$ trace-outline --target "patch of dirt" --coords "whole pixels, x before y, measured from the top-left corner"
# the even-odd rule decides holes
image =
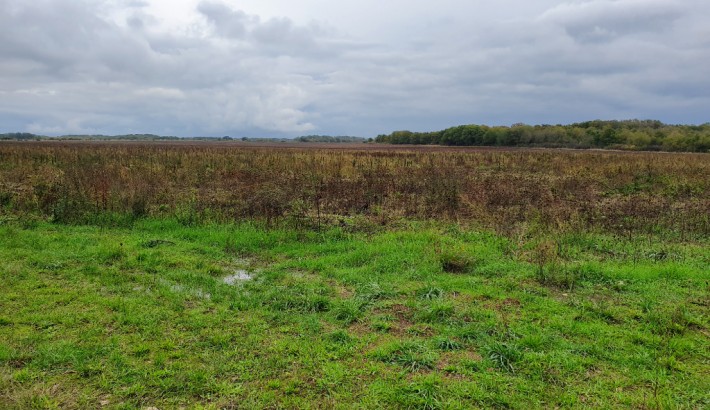
[[[290,277],[296,279],[301,279],[311,281],[319,279],[320,277],[318,274],[308,271],[297,269],[298,270],[294,270],[290,271]]]
[[[20,369],[25,367],[31,360],[30,358],[15,358],[17,359],[12,359],[7,362],[9,366],[16,369]]]
[[[521,302],[517,299],[513,298],[507,298],[503,300],[501,304],[504,306],[521,306]]]
[[[480,354],[473,351],[465,350],[458,351],[454,351],[442,353],[436,366],[436,369],[441,372],[446,379],[457,380],[465,380],[470,377],[456,372],[455,369],[447,370],[448,367],[455,367],[460,364],[464,360],[468,360],[476,362],[479,362],[483,360]]]
[[[491,308],[497,311],[518,310],[521,306],[521,301],[515,298],[507,298],[502,300],[498,300],[493,303],[486,305]]]
[[[446,352],[442,354],[441,354],[438,363],[437,361],[436,369],[440,371],[445,371],[445,369],[454,363],[454,356],[453,352]]]
[[[470,303],[474,301],[474,297],[470,294],[462,293],[454,291],[455,292],[447,293],[448,297],[457,302],[462,303]]]
[[[435,334],[435,330],[430,326],[428,325],[414,324],[405,329],[404,329],[407,334],[420,337],[431,337]]]
[[[399,304],[395,304],[390,307],[389,311],[395,319],[395,323],[389,332],[399,336],[403,336],[407,334],[407,330],[413,326],[413,322],[410,320],[412,315],[411,308],[404,305]]]
[[[585,373],[584,380],[595,380],[600,378],[603,373],[604,372],[600,369],[594,366],[591,366]]]
[[[396,317],[400,320],[409,320],[407,319],[411,317],[411,308],[407,306],[400,304],[395,304],[391,306],[390,307],[390,312]]]
[[[348,299],[352,298],[355,294],[355,292],[344,285],[340,284],[333,280],[329,280],[328,283],[335,291],[337,296],[342,299]]]
[[[488,301],[494,299],[490,296],[486,295],[479,295],[475,296],[471,296],[471,300],[475,302],[478,301],[483,302]]]
[[[367,335],[372,333],[372,330],[368,324],[362,321],[356,321],[348,327],[348,331],[360,337]]]

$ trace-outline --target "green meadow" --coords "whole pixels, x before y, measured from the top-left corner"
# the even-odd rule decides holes
[[[77,226],[40,222],[26,223],[8,216],[0,224],[0,409],[281,408],[394,408],[439,409],[498,408],[662,408],[701,409],[710,407],[710,351],[708,317],[710,298],[710,242],[707,238],[679,241],[648,235],[621,236],[599,233],[567,233],[513,237],[446,222],[403,222],[383,228],[355,229],[347,224],[318,230],[280,227],[256,223],[184,225],[172,219],[143,218],[126,227]]]

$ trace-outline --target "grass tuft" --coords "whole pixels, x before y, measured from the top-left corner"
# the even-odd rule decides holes
[[[397,364],[412,372],[423,370],[433,369],[436,362],[436,355],[429,351],[424,344],[416,341],[397,341],[389,344],[380,348],[374,353],[374,357],[379,360],[384,362]]]
[[[448,273],[460,274],[469,272],[476,264],[476,259],[471,255],[460,249],[446,249],[441,251],[439,258],[442,271]]]
[[[515,373],[515,364],[522,359],[523,354],[517,345],[511,343],[495,341],[484,346],[483,350],[485,353],[487,358],[498,368],[511,373]]]

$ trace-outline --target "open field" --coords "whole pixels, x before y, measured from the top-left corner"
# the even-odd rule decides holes
[[[455,226],[415,225],[372,235],[350,234],[337,227],[320,233],[277,229],[266,230],[248,224],[186,227],[175,221],[142,220],[129,229],[40,224],[27,229],[11,224],[0,228],[0,407],[7,408],[193,408],[524,408],[583,407],[626,408],[706,408],[710,403],[708,320],[710,265],[707,243],[673,245],[648,239],[627,241],[604,235],[565,235],[556,239],[557,252],[547,255],[547,242],[516,242],[490,233],[461,230]],[[223,279],[243,269],[228,285]]]
[[[253,146],[237,143],[120,143],[44,142],[40,143],[0,143],[0,205],[10,213],[42,215],[58,222],[79,223],[116,223],[146,216],[177,216],[188,222],[250,220],[256,219],[318,225],[338,217],[345,224],[352,217],[384,226],[403,218],[456,221],[492,229],[507,235],[524,233],[532,225],[554,230],[574,230],[601,229],[629,235],[636,233],[661,233],[682,238],[709,235],[710,226],[710,156],[702,154],[633,153],[560,150],[462,149],[421,147],[392,148],[363,144],[335,149],[306,144],[273,147]]]
[[[701,154],[633,153],[564,150],[444,148],[370,145],[348,145],[163,142],[1,142],[0,147],[0,408],[120,408],[406,408],[429,409],[502,408],[707,408],[710,404],[710,155]]]

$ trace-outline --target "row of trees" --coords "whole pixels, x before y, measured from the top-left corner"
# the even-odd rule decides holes
[[[0,140],[38,140],[42,138],[37,135],[31,133],[17,132],[12,133],[6,133],[0,134]]]
[[[653,120],[602,121],[597,120],[566,125],[537,125],[515,124],[511,126],[462,125],[439,131],[429,132],[396,131],[388,135],[380,135],[374,140],[379,143],[429,145],[468,146],[511,146],[585,148],[623,149],[632,150],[710,152],[710,123],[699,125],[670,125]]]
[[[57,137],[51,137],[29,133],[21,132],[15,132],[13,133],[8,133],[0,134],[0,140],[119,140],[142,141],[171,140],[177,140],[181,138],[173,136],[161,136],[153,134],[135,134],[115,135],[111,136],[105,135],[64,135]]]
[[[173,136],[162,136],[151,134],[131,134],[110,136],[102,135],[65,135],[57,137],[50,137],[29,133],[16,132],[10,133],[0,134],[0,140],[107,140],[153,141],[162,140],[182,140],[215,141],[219,140],[228,141],[236,140],[231,136],[216,137],[191,137],[181,138]],[[241,141],[256,142],[289,142],[293,141],[300,142],[335,143],[360,143],[368,141],[363,137],[345,136],[308,135],[298,137],[294,139],[286,138],[254,138],[244,137],[240,138]]]

